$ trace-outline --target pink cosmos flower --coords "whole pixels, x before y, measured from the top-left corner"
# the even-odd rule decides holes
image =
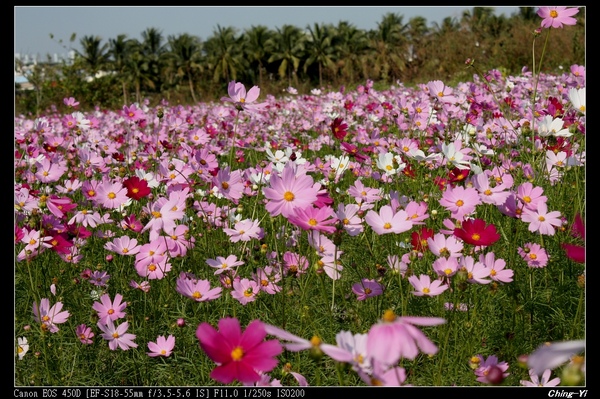
[[[131,215],[124,217],[120,222],[120,226],[125,230],[130,230],[134,232],[138,233],[142,231],[143,227],[142,223],[138,220],[137,219],[135,214],[131,214]]]
[[[77,326],[76,330],[76,334],[78,338],[82,344],[92,344],[93,342],[92,338],[96,335],[92,332],[91,328],[84,324],[81,324]]]
[[[546,343],[541,345],[528,356],[527,365],[539,377],[547,368],[552,370],[568,361],[575,355],[586,350],[586,340],[572,340],[570,341],[566,341]]]
[[[58,181],[67,170],[66,163],[51,162],[48,158],[44,158],[40,161],[36,162],[35,166],[37,169],[35,173],[37,180],[43,183],[50,183]]]
[[[365,217],[366,223],[379,235],[391,233],[395,233],[398,234],[410,230],[413,225],[405,210],[401,209],[395,213],[390,205],[383,205],[378,213],[373,210],[369,210]]]
[[[159,236],[160,231],[164,229],[168,230],[176,226],[176,220],[182,219],[184,215],[184,208],[180,206],[180,200],[177,195],[173,195],[168,198],[170,199],[161,198],[144,209],[152,216],[150,220],[144,227],[142,231],[150,230],[150,241],[156,240]]]
[[[234,271],[234,268],[244,264],[244,262],[240,260],[237,260],[237,256],[232,254],[226,258],[219,256],[216,257],[216,259],[207,259],[206,262],[209,266],[216,269],[214,273],[216,275],[218,275],[225,272]]]
[[[489,277],[491,270],[482,263],[478,261],[476,262],[473,257],[469,256],[462,256],[458,259],[460,270],[467,273],[467,281],[470,283],[483,284],[487,284],[492,281],[486,278]]]
[[[429,276],[430,275],[422,274],[418,277],[414,275],[409,276],[408,280],[415,290],[416,291],[411,292],[416,296],[426,296],[431,297],[439,295],[450,287],[441,280],[439,278],[432,281]]]
[[[268,334],[276,337],[281,340],[286,341],[282,343],[283,347],[287,350],[293,352],[298,352],[304,350],[308,350],[313,355],[319,357],[323,356],[324,353],[337,360],[347,362],[351,360],[351,355],[346,350],[334,345],[324,343],[319,337],[314,336],[309,340],[300,337],[285,330],[270,324],[265,324],[265,329]]]
[[[120,182],[116,182],[102,181],[97,188],[97,195],[95,199],[96,204],[105,208],[112,209],[119,208],[125,204],[129,199],[127,196],[127,188]]]
[[[343,266],[339,260],[340,253],[336,254],[329,254],[325,255],[318,260],[317,261],[317,273],[326,273],[331,279],[336,280],[341,278],[341,271],[343,270]]]
[[[297,174],[293,163],[287,163],[280,176],[272,174],[269,182],[271,187],[263,187],[263,193],[269,202],[264,206],[273,218],[281,213],[284,217],[288,217],[293,214],[295,208],[306,208],[312,205],[317,199],[318,192],[320,188],[319,184],[315,185],[312,177],[301,171]]]
[[[219,170],[212,181],[213,185],[218,189],[218,192],[231,201],[237,203],[243,195],[244,185],[241,172],[238,169],[231,172],[229,167],[224,168]]]
[[[253,320],[242,333],[238,319],[234,318],[223,318],[218,323],[219,331],[206,322],[200,324],[196,331],[196,336],[200,342],[200,346],[213,361],[217,363],[217,367],[211,371],[210,378],[226,385],[236,380],[242,383],[253,383],[261,380],[261,373],[266,373],[274,369],[278,363],[276,357],[284,350],[277,340],[265,340],[267,333],[264,324],[259,320]]]
[[[233,291],[231,291],[232,297],[237,300],[243,305],[245,305],[256,300],[257,296],[260,291],[260,287],[256,281],[245,278],[239,279],[241,280],[235,279],[233,282]]]
[[[135,264],[141,268],[145,267],[154,262],[164,259],[168,249],[164,240],[154,240],[142,245],[136,255]]]
[[[534,268],[541,268],[546,266],[548,262],[549,258],[545,249],[538,244],[534,243],[526,243],[523,247],[519,247],[518,250],[519,255],[526,261],[528,266]]]
[[[557,377],[550,380],[552,370],[549,369],[545,369],[541,377],[536,374],[534,370],[529,370],[530,381],[524,380],[520,380],[520,384],[523,386],[537,387],[544,386],[557,386],[561,383],[561,379]]]
[[[481,355],[475,355],[479,360],[479,366],[474,372],[477,377],[477,381],[482,383],[489,384],[497,385],[500,381],[504,380],[510,374],[505,371],[508,370],[509,366],[507,362],[499,362],[497,356],[491,355],[485,358]],[[500,376],[493,375],[490,371],[493,367],[498,367],[501,372]]]
[[[144,115],[143,111],[141,109],[137,108],[136,104],[131,104],[130,106],[124,105],[123,108],[123,114],[126,120],[135,122],[142,118]]]
[[[521,220],[529,224],[528,230],[532,232],[539,231],[540,234],[545,235],[554,235],[555,231],[554,227],[560,227],[562,224],[561,215],[560,211],[555,211],[547,212],[547,204],[544,202],[539,202],[536,210],[532,210],[524,207]]]
[[[257,220],[245,219],[240,221],[236,222],[233,228],[223,228],[223,230],[230,238],[230,242],[237,242],[241,241],[246,242],[252,239],[261,239],[264,234],[263,229],[259,227],[260,222]]]
[[[434,80],[436,81],[431,81],[427,83],[427,87],[429,91],[430,96],[437,98],[440,102],[445,103],[453,103],[457,101],[457,97],[452,94],[453,90],[451,87],[447,86],[440,80]]]
[[[115,252],[121,255],[134,255],[139,253],[141,247],[138,244],[137,239],[126,236],[121,236],[123,237],[114,238],[113,241],[105,243],[104,248],[110,251]]]
[[[150,263],[145,263],[136,261],[134,266],[135,266],[136,271],[140,277],[144,277],[150,279],[160,279],[164,278],[166,274],[172,269],[172,265],[168,262],[169,258],[165,255],[155,255]]]
[[[447,280],[452,276],[454,276],[457,272],[459,267],[458,258],[456,257],[447,257],[449,258],[443,257],[439,257],[433,262],[432,267],[435,273],[439,276]]]
[[[298,276],[305,273],[308,268],[308,262],[307,258],[299,254],[290,251],[286,251],[283,256],[283,269],[287,275]]]
[[[42,323],[42,329],[50,331],[51,333],[55,333],[59,331],[57,324],[61,324],[67,321],[70,315],[69,311],[62,311],[63,306],[63,302],[58,302],[51,307],[50,306],[49,298],[42,298],[39,305],[34,301],[33,306],[34,320],[38,323]]]
[[[108,320],[106,324],[99,321],[97,325],[103,333],[101,335],[104,339],[108,341],[110,350],[116,350],[118,346],[121,350],[127,350],[131,348],[136,348],[138,345],[134,341],[136,335],[126,332],[129,326],[128,322],[124,322],[116,327],[115,326],[112,320]]]
[[[222,288],[220,287],[211,288],[209,280],[199,280],[193,276],[190,276],[183,272],[181,272],[176,282],[176,291],[182,295],[198,302],[210,301],[219,298],[222,292]]]
[[[404,257],[400,258],[396,255],[388,255],[387,260],[387,264],[393,272],[398,273],[403,277],[408,269],[408,264],[410,261],[407,256],[405,262]]]
[[[542,28],[561,28],[565,25],[576,25],[577,21],[573,16],[579,12],[578,8],[572,8],[562,6],[564,7],[540,7],[537,12],[537,15],[543,19],[541,23]]]
[[[261,290],[269,294],[274,294],[281,291],[281,286],[277,285],[278,282],[281,281],[281,275],[278,269],[270,266],[266,266],[263,268],[257,268],[256,272],[253,275],[253,279],[258,283]]]
[[[358,373],[363,381],[370,386],[410,386],[404,383],[407,377],[406,371],[403,367],[395,366],[390,366],[374,360],[372,363],[372,369],[369,373],[359,369]]]
[[[124,310],[127,306],[127,302],[122,302],[123,296],[117,293],[113,302],[108,294],[103,294],[100,298],[100,302],[94,302],[92,308],[98,312],[99,322],[105,324],[110,320],[115,321],[121,318],[124,318],[126,314]]]
[[[538,186],[534,187],[532,183],[528,182],[525,182],[517,187],[517,191],[516,195],[519,201],[528,209],[532,210],[536,210],[539,203],[547,201],[547,197],[543,195],[544,189]]]
[[[228,85],[228,93],[229,97],[222,97],[221,101],[233,103],[238,111],[245,110],[251,112],[256,112],[266,107],[267,103],[254,103],[258,98],[260,94],[260,90],[258,86],[253,86],[247,93],[245,87],[241,82],[230,81]]]
[[[464,216],[471,214],[475,209],[477,205],[481,204],[481,199],[477,190],[472,187],[465,188],[461,186],[451,187],[453,186],[448,186],[444,192],[441,199],[439,201],[440,205],[441,205],[451,212],[452,218],[462,220]]]
[[[439,257],[457,257],[461,256],[464,246],[463,242],[459,240],[454,236],[446,236],[441,233],[437,233],[432,237],[427,237],[427,245],[430,251],[434,254]]]
[[[347,204],[339,203],[336,213],[337,218],[342,224],[343,229],[351,236],[356,236],[364,231],[364,227],[362,224],[362,219],[358,215],[360,207],[356,204]]]
[[[55,195],[51,195],[47,197],[46,204],[49,211],[58,218],[62,218],[68,212],[69,212],[77,207],[77,204],[73,203],[72,199],[67,197],[63,198],[59,198],[59,197]]]
[[[348,194],[354,197],[355,201],[360,204],[364,202],[365,203],[374,203],[382,198],[380,189],[367,187],[362,183],[362,181],[357,179],[352,186],[350,186],[348,190]]]
[[[151,352],[147,352],[148,356],[153,357],[162,356],[166,357],[170,356],[174,348],[175,344],[175,338],[173,335],[169,335],[166,339],[165,336],[158,336],[156,342],[148,342],[147,346]]]
[[[361,282],[356,283],[352,285],[352,292],[357,295],[357,300],[362,301],[368,298],[383,294],[384,286],[372,279],[362,279]]]
[[[189,234],[189,227],[184,224],[179,224],[174,227],[170,230],[163,230],[167,234],[164,238],[166,242],[168,249],[168,253],[172,258],[177,257],[183,257],[187,254],[187,250],[193,247],[195,242],[195,238]]]
[[[419,329],[414,325],[429,326],[437,325],[445,323],[445,319],[434,317],[423,317],[409,316],[397,317],[392,310],[387,310],[384,314],[382,319],[371,327],[367,334],[367,350],[373,361],[377,361],[387,366],[395,365],[402,358],[414,360],[418,354],[420,349],[424,354],[434,355],[438,350],[437,346]]]
[[[484,264],[484,266],[490,270],[490,278],[495,281],[499,282],[508,283],[513,281],[513,276],[514,272],[510,269],[505,269],[507,263],[502,259],[496,259],[494,252],[490,252],[486,254],[481,254],[479,257],[479,261]]]
[[[288,217],[288,221],[304,230],[315,230],[326,233],[333,233],[337,228],[332,225],[336,223],[336,221],[332,207],[327,206],[320,208],[309,206],[305,208],[296,207]]]

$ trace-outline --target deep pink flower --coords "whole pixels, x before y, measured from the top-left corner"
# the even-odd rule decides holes
[[[225,385],[237,380],[242,383],[253,383],[261,380],[261,374],[273,370],[278,364],[276,357],[284,350],[277,340],[264,340],[267,334],[264,324],[259,320],[253,320],[242,333],[238,319],[226,317],[219,321],[219,331],[206,322],[200,324],[197,329],[196,336],[200,342],[200,346],[206,353],[218,366],[212,371],[209,377]]]
[[[295,208],[292,214],[288,216],[288,221],[304,230],[315,230],[326,233],[332,233],[337,229],[333,225],[337,221],[334,217],[334,212],[332,208],[328,206],[320,208],[311,206],[304,208]]]
[[[578,263],[585,263],[585,228],[583,220],[580,214],[577,214],[573,223],[571,233],[573,237],[581,239],[583,241],[583,245],[564,243],[561,244],[562,247],[566,252],[567,257]]]
[[[538,268],[544,267],[547,265],[549,258],[545,249],[538,244],[534,243],[526,243],[523,247],[519,247],[518,250],[519,255],[526,261],[529,267]]]

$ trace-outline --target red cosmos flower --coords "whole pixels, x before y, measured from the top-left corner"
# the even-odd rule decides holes
[[[151,193],[151,189],[148,186],[147,181],[136,176],[133,176],[123,182],[123,186],[127,187],[127,197],[138,201]]]
[[[412,232],[411,237],[411,244],[414,251],[421,252],[425,252],[428,248],[427,238],[433,238],[434,234],[434,230],[426,227],[422,227],[420,231],[416,231]]]
[[[454,186],[455,183],[461,182],[465,180],[468,176],[470,171],[470,169],[465,169],[453,168],[449,173],[448,177],[448,181]]]
[[[335,118],[331,125],[331,129],[332,133],[337,139],[342,140],[344,139],[348,132],[347,133],[348,124],[344,123],[342,118]]]
[[[454,228],[454,236],[462,239],[465,243],[477,246],[487,246],[491,245],[500,239],[500,235],[498,234],[494,225],[492,224],[486,226],[485,220],[480,219],[462,220],[462,228]]]
[[[565,250],[567,257],[578,263],[585,264],[585,245],[580,245],[564,243],[560,245]],[[577,214],[575,217],[575,220],[572,226],[571,233],[573,237],[582,239],[585,244],[585,227],[581,215]]]

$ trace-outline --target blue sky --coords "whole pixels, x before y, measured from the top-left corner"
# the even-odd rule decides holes
[[[274,30],[286,24],[304,28],[315,23],[330,23],[337,25],[339,21],[346,21],[363,30],[375,29],[386,13],[390,12],[402,15],[405,23],[412,17],[423,16],[430,27],[434,22],[441,23],[445,17],[455,17],[458,21],[465,10],[472,10],[472,6],[372,6],[306,6],[302,7],[292,6],[269,7],[265,6],[170,6],[142,7],[122,6],[14,6],[15,43],[14,52],[24,54],[65,54],[70,47],[80,51],[79,39],[85,35],[100,36],[105,42],[122,34],[141,40],[141,32],[151,27],[159,29],[165,37],[186,33],[197,36],[203,40],[213,35],[217,27],[234,27],[241,33],[252,26],[263,25]],[[506,7],[494,6],[496,16],[503,14],[508,17],[519,11],[517,6]],[[76,33],[76,40],[70,43],[72,33]],[[50,39],[50,34],[54,35],[54,40]]]

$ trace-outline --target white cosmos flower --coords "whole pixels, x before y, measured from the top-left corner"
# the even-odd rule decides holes
[[[543,137],[553,136],[560,137],[569,137],[573,134],[569,132],[569,130],[564,128],[564,121],[560,118],[554,118],[550,115],[545,115],[538,123],[538,134]]]
[[[586,87],[578,89],[576,88],[570,88],[568,94],[570,100],[573,107],[585,115],[586,109]]]

